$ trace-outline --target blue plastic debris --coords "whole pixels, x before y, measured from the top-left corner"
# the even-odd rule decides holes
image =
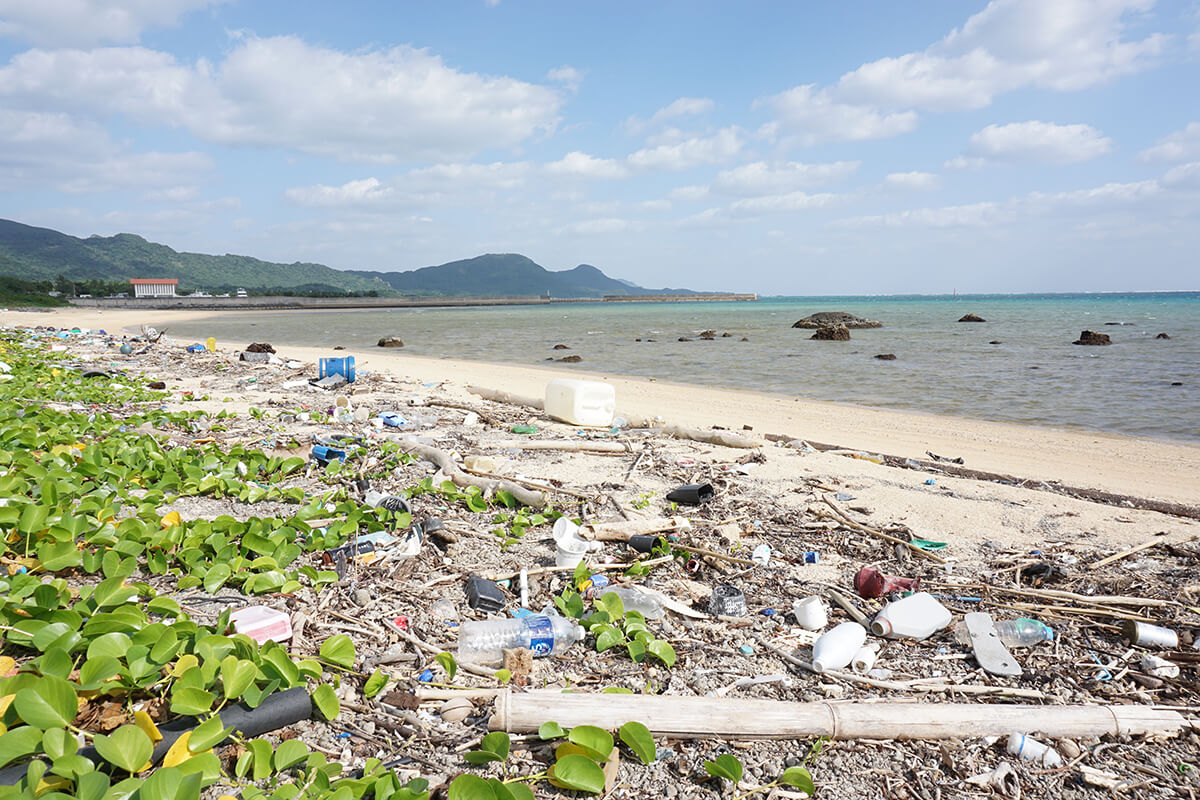
[[[422,672],[418,678],[419,682],[427,683],[432,681],[434,676],[432,670],[427,668]]]

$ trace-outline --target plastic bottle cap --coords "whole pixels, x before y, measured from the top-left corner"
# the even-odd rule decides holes
[[[871,622],[871,632],[877,636],[888,636],[892,631],[892,626],[889,620],[883,619],[877,619]]]

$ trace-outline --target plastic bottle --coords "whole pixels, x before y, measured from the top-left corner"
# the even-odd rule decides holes
[[[828,670],[845,668],[865,644],[867,632],[864,627],[855,622],[844,622],[818,638],[813,647],[812,665],[815,672],[822,673]]]
[[[1036,620],[1024,618],[1014,620],[999,620],[994,623],[995,629],[1002,644],[1009,648],[1018,647],[1030,647],[1044,641],[1054,641],[1054,630],[1048,626]],[[961,644],[970,646],[971,641],[965,622],[958,622],[952,628],[956,640]]]
[[[901,638],[924,639],[939,630],[948,626],[952,619],[951,613],[928,593],[920,592],[888,604],[875,617],[871,624],[871,632],[876,635],[892,638]]]
[[[459,658],[467,662],[486,664],[499,663],[503,658],[502,650],[527,647],[537,657],[559,655],[585,636],[583,629],[575,623],[557,615],[533,615],[517,619],[507,619],[464,622],[459,628]]]
[[[1007,743],[1007,752],[1024,760],[1028,761],[1037,762],[1047,767],[1054,767],[1061,766],[1063,762],[1060,754],[1052,747],[1029,737],[1023,734],[1014,732],[1010,734]]]
[[[664,611],[661,603],[657,597],[633,587],[615,586],[610,586],[602,588],[598,593],[600,597],[611,594],[615,594],[621,598],[625,612],[636,611],[641,613],[646,620],[658,619],[664,616]]]

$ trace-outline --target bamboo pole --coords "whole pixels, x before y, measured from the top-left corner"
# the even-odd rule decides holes
[[[621,454],[634,452],[631,444],[627,442],[583,440],[503,440],[495,443],[491,447],[500,450],[515,449],[532,451],[537,450],[552,451],[616,453]]]
[[[641,721],[656,735],[684,738],[717,737],[729,738],[792,739],[826,736],[835,739],[898,739],[927,740],[1037,733],[1052,738],[1148,734],[1176,734],[1191,724],[1178,712],[1134,705],[1044,706],[954,703],[805,703],[739,698],[564,693],[547,691],[516,693],[509,690],[499,694],[488,728],[513,733],[535,732],[543,722],[554,721],[566,728],[587,724],[613,730],[630,721]]]
[[[691,523],[684,517],[677,516],[646,519],[634,519],[625,521],[608,523],[593,523],[582,526],[579,532],[582,538],[590,540],[628,542],[632,536],[675,531],[686,531],[691,529]]]

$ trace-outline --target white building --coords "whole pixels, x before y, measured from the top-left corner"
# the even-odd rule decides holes
[[[129,279],[134,289],[134,298],[147,297],[151,298],[176,297],[175,291],[178,281],[177,279],[136,279]]]

